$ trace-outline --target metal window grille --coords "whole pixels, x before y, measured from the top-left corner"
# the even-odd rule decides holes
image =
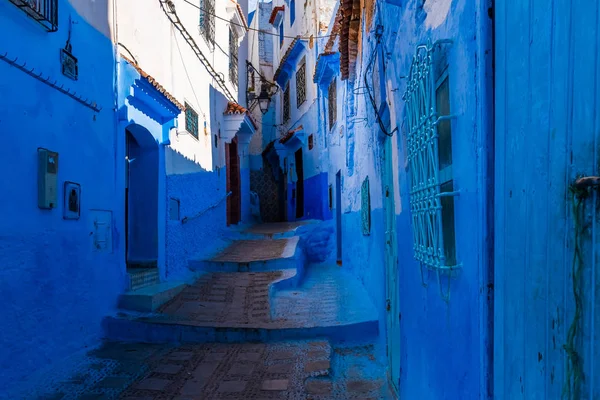
[[[185,103],[185,127],[188,132],[193,136],[198,139],[199,135],[198,115],[189,104]]]
[[[306,100],[306,64],[304,59],[301,65],[298,70],[296,74],[296,92],[297,108],[301,106]]]
[[[290,96],[289,83],[286,87],[285,91],[283,93],[283,123],[289,121],[290,117]]]
[[[238,85],[238,41],[239,39],[237,34],[231,27],[229,30],[229,51],[230,55],[229,60],[229,77],[231,82],[237,87]]]
[[[329,125],[329,129],[332,129],[336,121],[337,117],[337,82],[335,77],[330,84],[328,90],[328,109]]]
[[[58,0],[10,0],[13,4],[25,12],[30,17],[36,21],[48,31],[53,32],[57,31],[58,27]]]
[[[437,43],[418,46],[413,60],[408,78],[407,88],[403,98],[407,108],[407,142],[410,183],[410,204],[413,226],[414,254],[421,266],[437,271],[438,281],[443,298],[448,299],[443,293],[440,276],[442,272],[449,273],[460,266],[447,257],[444,241],[448,235],[448,226],[444,226],[449,219],[443,215],[444,198],[458,195],[453,189],[453,185],[441,187],[445,180],[441,179],[439,140],[440,126],[444,121],[448,121],[452,116],[439,114],[436,96],[436,87],[433,70],[434,50],[437,45],[452,43],[448,41],[438,41]],[[449,108],[440,110],[449,112]]]
[[[214,46],[215,38],[215,0],[200,0],[200,18],[199,25],[200,31],[209,45]]]
[[[361,191],[361,211],[362,227],[363,235],[369,235],[371,226],[371,216],[370,193],[369,180],[367,176],[362,184]]]

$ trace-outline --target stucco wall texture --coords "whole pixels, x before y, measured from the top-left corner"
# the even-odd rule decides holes
[[[9,2],[0,3],[0,37],[11,39],[1,41],[0,52],[28,67],[96,103],[103,110],[95,112],[0,59],[0,128],[3,140],[0,152],[5,168],[2,180],[4,193],[0,198],[0,287],[4,302],[0,315],[2,326],[0,330],[0,388],[7,390],[13,383],[30,375],[40,368],[49,367],[57,360],[98,340],[101,334],[100,320],[115,307],[117,295],[125,286],[124,251],[119,245],[123,232],[113,223],[111,251],[99,251],[94,248],[94,209],[112,212],[111,224],[117,217],[116,210],[123,207],[117,202],[115,182],[115,146],[114,83],[115,66],[111,41],[107,35],[108,9],[95,9],[94,27],[74,9],[68,1],[60,1],[59,27],[68,27],[70,17],[74,22],[71,39],[74,54],[79,58],[79,81],[72,81],[61,74],[58,50],[64,47],[68,34],[67,28],[50,34]],[[58,207],[50,210],[39,209],[37,204],[38,146],[58,152]],[[81,214],[78,220],[63,220],[63,185],[66,180],[81,184]]]

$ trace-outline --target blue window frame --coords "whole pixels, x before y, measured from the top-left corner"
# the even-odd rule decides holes
[[[290,0],[290,26],[293,26],[295,19],[295,10],[296,6],[295,4],[295,0]]]

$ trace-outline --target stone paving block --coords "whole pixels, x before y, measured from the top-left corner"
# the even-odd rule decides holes
[[[305,386],[307,393],[314,395],[330,395],[333,389],[333,385],[331,381],[325,380],[319,380],[311,379],[306,382]]]
[[[269,365],[267,368],[267,373],[274,374],[289,374],[293,371],[294,367],[294,363],[282,363],[284,364],[279,363],[281,364],[277,364]]]
[[[278,351],[270,354],[269,359],[274,360],[290,360],[295,358],[295,353],[292,351]]]
[[[262,353],[241,353],[237,355],[236,359],[239,361],[250,361],[255,362],[259,361],[262,357]]]
[[[328,360],[320,360],[322,361],[317,361],[309,362],[305,364],[305,372],[310,373],[325,371],[329,370],[330,366],[330,361]]]
[[[180,372],[183,367],[182,365],[170,364],[163,364],[156,367],[155,372],[163,374],[176,374]]]
[[[246,364],[236,363],[230,368],[229,373],[231,375],[251,375],[255,368],[256,367],[252,364]]]
[[[204,393],[205,382],[196,380],[187,380],[179,393],[183,396],[200,396]]]
[[[276,380],[267,380],[263,381],[261,388],[262,390],[269,391],[284,391],[288,389],[289,384],[289,380],[287,379],[278,379]]]
[[[209,361],[216,362],[220,361],[224,359],[226,355],[226,353],[222,353],[214,352],[215,353],[210,353],[205,356],[204,361]]]
[[[170,354],[168,358],[171,360],[178,361],[185,361],[189,360],[193,357],[193,353],[191,352],[174,352]]]
[[[203,362],[193,371],[192,376],[195,380],[202,380],[208,378],[215,372],[218,367],[219,363],[210,362],[212,363],[204,362]]]
[[[238,393],[243,392],[247,385],[247,381],[224,381],[219,385],[218,392],[225,393]]]
[[[173,381],[164,379],[156,378],[146,378],[137,384],[136,387],[138,389],[145,390],[162,391]]]

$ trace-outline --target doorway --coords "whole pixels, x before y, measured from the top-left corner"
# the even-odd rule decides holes
[[[336,223],[336,245],[337,249],[336,254],[336,260],[338,265],[342,266],[342,215],[341,204],[342,206],[341,197],[341,170],[339,170],[336,175],[336,188],[335,199],[336,203],[335,207]]]
[[[386,138],[383,160],[384,163],[382,185],[384,202],[385,222],[385,263],[386,285],[386,307],[387,345],[387,353],[389,369],[389,379],[396,393],[399,393],[400,368],[400,315],[398,285],[397,272],[398,274],[396,235],[396,221],[394,191],[392,146],[393,142],[391,138]]]
[[[295,152],[295,160],[297,180],[296,185],[296,219],[303,217],[304,213],[304,186],[303,163],[303,157],[302,148],[301,148]]]
[[[126,129],[125,196],[125,227],[126,263],[128,268],[143,267],[157,267],[158,253],[158,178],[159,172],[158,147],[152,135],[144,127],[133,125]]]
[[[239,223],[241,219],[241,189],[240,166],[240,160],[238,152],[238,141],[236,136],[230,144],[225,144],[225,151],[227,175],[227,180],[226,187],[227,193],[231,193],[227,198],[227,225],[234,225]]]

